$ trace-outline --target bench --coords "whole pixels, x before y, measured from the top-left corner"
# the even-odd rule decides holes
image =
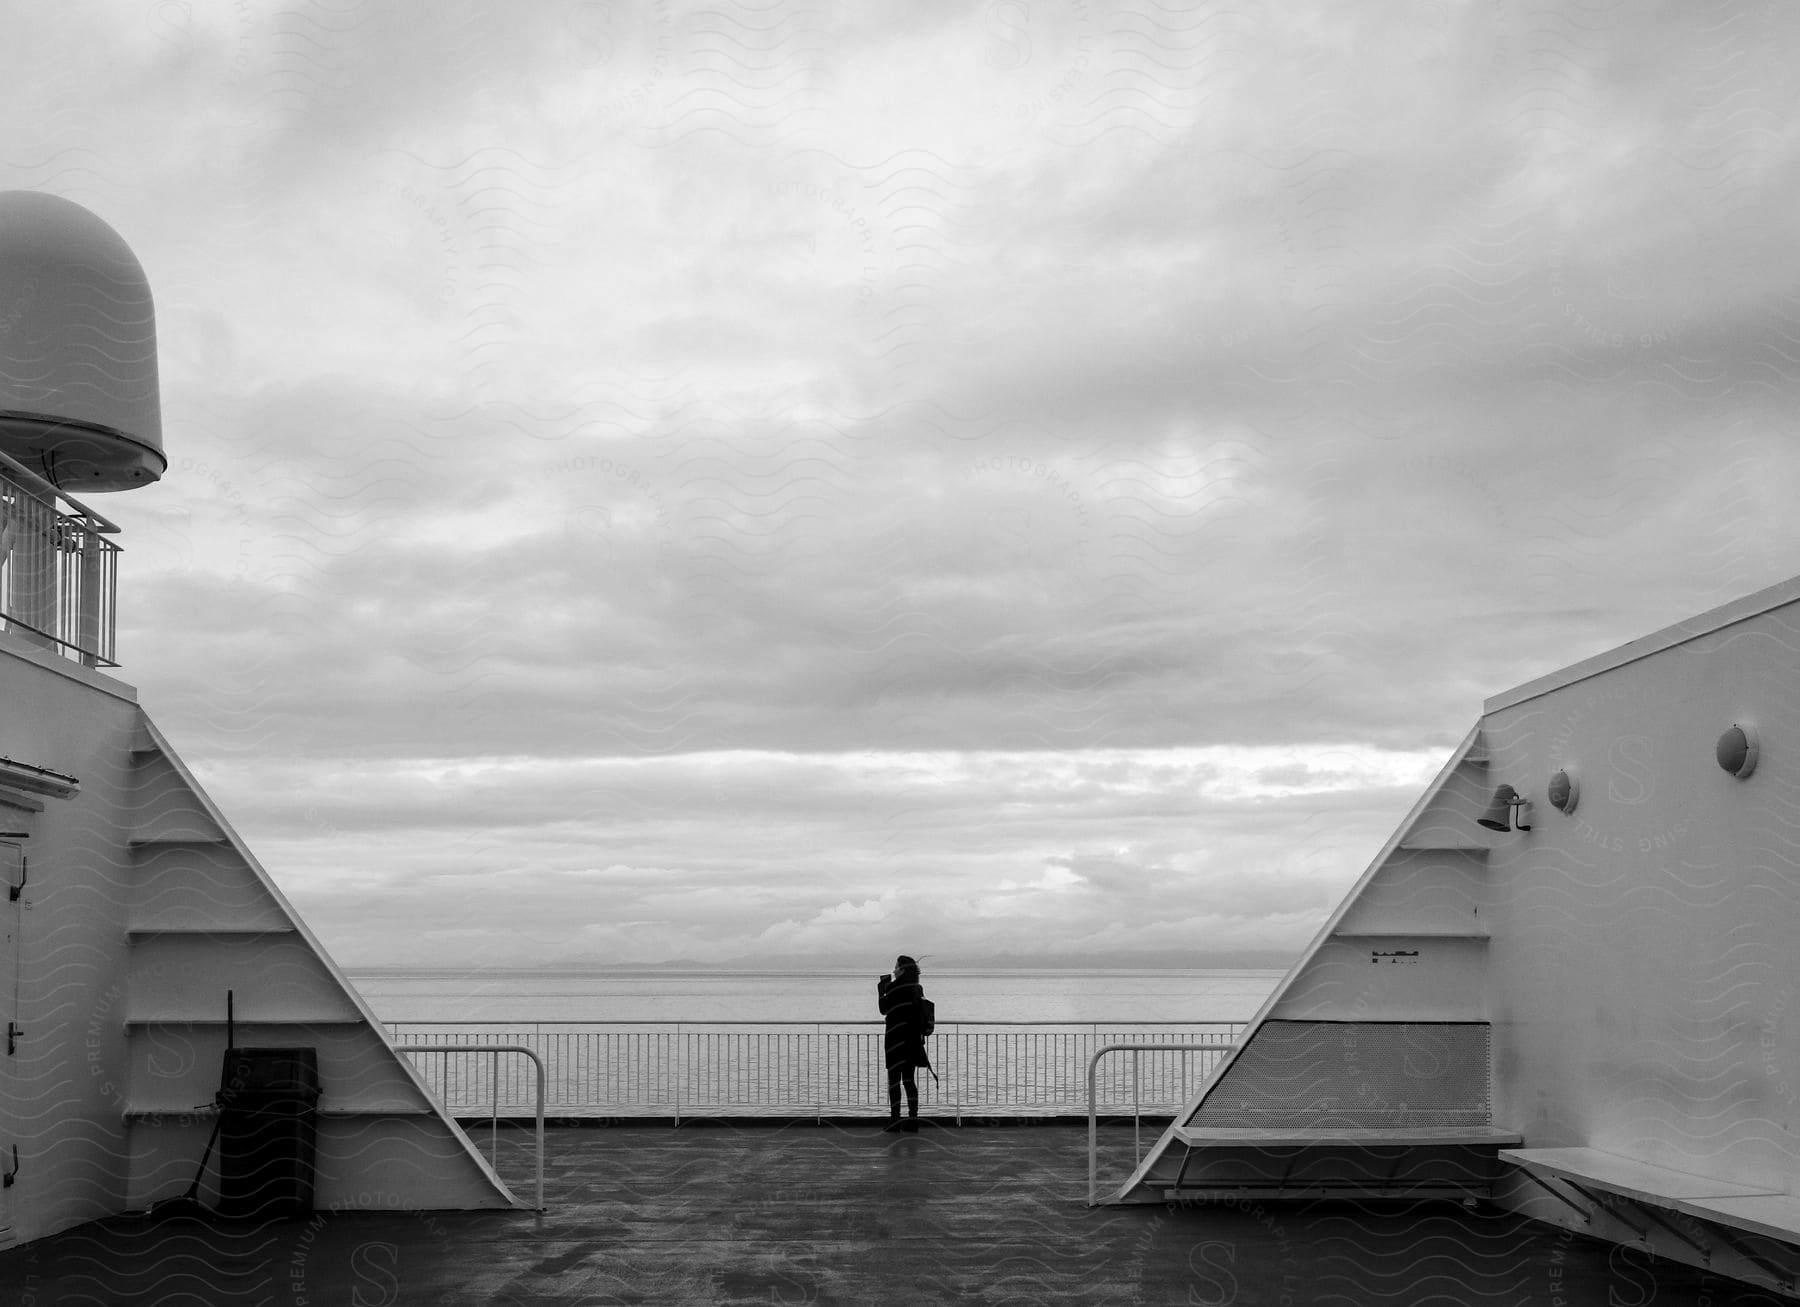
[[[1298,1126],[1176,1126],[1171,1135],[1188,1149],[1171,1187],[1163,1192],[1167,1201],[1204,1197],[1357,1198],[1476,1197],[1490,1194],[1492,1177],[1460,1166],[1443,1167],[1462,1150],[1479,1149],[1489,1158],[1502,1147],[1523,1142],[1519,1133],[1485,1125],[1433,1126],[1340,1126],[1315,1124]],[[1288,1151],[1281,1174],[1261,1180],[1224,1180],[1201,1184],[1187,1184],[1188,1166],[1199,1149]],[[1386,1175],[1352,1174],[1327,1177],[1296,1177],[1293,1171],[1305,1152],[1308,1160],[1335,1159],[1385,1163]],[[1439,1165],[1440,1174],[1400,1175],[1406,1152],[1424,1149]]]
[[[1589,1221],[1592,1215],[1545,1179],[1554,1178],[1646,1239],[1649,1232],[1611,1200],[1623,1199],[1636,1207],[1638,1214],[1708,1258],[1713,1250],[1656,1213],[1679,1214],[1725,1228],[1715,1231],[1722,1242],[1792,1290],[1796,1281],[1793,1271],[1777,1266],[1742,1245],[1729,1231],[1740,1231],[1787,1244],[1800,1243],[1800,1197],[1768,1187],[1705,1177],[1591,1148],[1502,1149],[1499,1159],[1516,1165],[1526,1177]]]
[[[1503,1146],[1522,1143],[1522,1135],[1491,1126],[1364,1127],[1210,1127],[1178,1126],[1173,1129],[1174,1136],[1189,1146],[1307,1147],[1460,1146]]]

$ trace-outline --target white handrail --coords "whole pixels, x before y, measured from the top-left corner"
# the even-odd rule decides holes
[[[90,529],[103,534],[120,534],[120,528],[111,521],[10,455],[0,451],[0,466],[12,474],[12,478],[23,482],[26,487],[51,499],[60,498],[78,511]]]
[[[651,1027],[679,1032],[688,1027],[726,1027],[749,1026],[790,1028],[885,1027],[882,1018],[831,1020],[804,1019],[787,1021],[765,1018],[741,1019],[695,1019],[637,1018],[627,1019],[441,1018],[419,1019],[384,1018],[381,1023],[389,1029],[430,1026],[531,1028],[572,1026]],[[1097,1020],[937,1020],[937,1031],[959,1030],[966,1027],[993,1028],[1038,1028],[1066,1030],[1133,1029],[1164,1027],[1189,1028],[1204,1026],[1243,1028],[1249,1023],[1240,1020],[1184,1019],[1143,1020],[1122,1018]]]
[[[536,1052],[522,1045],[484,1044],[452,1045],[428,1044],[424,1045],[394,1045],[396,1051],[407,1053],[426,1052],[488,1052],[497,1054],[503,1052],[519,1053],[529,1057],[536,1069],[537,1090],[535,1127],[537,1148],[536,1167],[536,1198],[534,1211],[544,1212],[543,1186],[545,1147],[545,1107],[547,1091],[547,1077],[545,1065]],[[493,1119],[497,1130],[497,1103]]]
[[[541,1053],[561,1115],[653,1116],[728,1115],[732,1110],[812,1116],[878,1111],[886,1106],[878,1023],[746,1022],[588,1022],[527,1022],[511,1026],[386,1023],[393,1039],[419,1043],[495,1042],[522,1045]],[[1093,1048],[1113,1042],[1228,1041],[1242,1037],[1239,1023],[1191,1020],[1179,1031],[1147,1031],[1137,1023],[940,1023],[929,1050],[942,1081],[928,1079],[920,1086],[922,1103],[957,1116],[1082,1112],[1081,1072]],[[1171,1111],[1187,1098],[1182,1059],[1152,1058],[1152,1079],[1160,1108]],[[437,1090],[456,1108],[478,1109],[478,1098],[451,1086],[451,1074],[481,1058],[432,1064],[428,1073]],[[521,1115],[529,1111],[530,1088],[516,1080],[498,1088],[500,1104]],[[479,1099],[490,1099],[489,1084],[479,1084]],[[1134,1089],[1145,1093],[1141,1065]]]
[[[1170,1051],[1185,1052],[1209,1051],[1226,1052],[1236,1045],[1232,1042],[1207,1042],[1174,1044],[1111,1044],[1098,1049],[1090,1058],[1087,1070],[1089,1152],[1089,1188],[1087,1206],[1094,1207],[1097,1190],[1097,1101],[1096,1074],[1099,1061],[1105,1055],[1116,1052]],[[1134,1146],[1141,1156],[1141,1139],[1138,1133],[1138,1117],[1134,1109]],[[1137,1083],[1137,1065],[1134,1057],[1133,1073],[1134,1107]]]

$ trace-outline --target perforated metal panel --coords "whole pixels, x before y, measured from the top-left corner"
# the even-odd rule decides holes
[[[1260,1026],[1188,1123],[1193,1125],[1229,1127],[1329,1125],[1384,1127],[1485,1125],[1490,1123],[1490,1028],[1486,1022],[1344,1022],[1270,1020]]]

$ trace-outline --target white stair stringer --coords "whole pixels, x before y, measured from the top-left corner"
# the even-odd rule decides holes
[[[1488,1031],[1485,1013],[1486,924],[1481,915],[1490,834],[1475,821],[1489,796],[1486,754],[1480,724],[1471,729],[1349,893],[1127,1181],[1106,1202],[1158,1202],[1198,1195],[1361,1194],[1455,1190],[1471,1165],[1483,1173],[1497,1146],[1488,1117]],[[1358,1166],[1372,1156],[1393,1183],[1370,1185]]]
[[[129,964],[124,1013],[129,1068],[119,1107],[130,1137],[126,1203],[136,1209],[187,1191],[205,1150],[227,1037],[227,990],[231,991],[237,1046],[316,1048],[320,1082],[315,1205],[320,1210],[430,1210],[525,1207],[502,1182],[409,1061],[147,715],[142,715],[132,749],[132,796],[122,818],[134,881],[126,934]],[[217,1158],[202,1183],[203,1199],[216,1194]]]

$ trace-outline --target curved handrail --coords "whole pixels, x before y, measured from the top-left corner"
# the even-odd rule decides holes
[[[713,1022],[541,1022],[491,1028],[484,1024],[409,1025],[384,1021],[393,1040],[438,1047],[468,1042],[518,1044],[540,1052],[561,1114],[686,1117],[690,1104],[701,1115],[782,1113],[818,1117],[885,1106],[880,1084],[879,1025],[761,1021]],[[943,1023],[931,1040],[932,1062],[943,1078],[920,1087],[941,1108],[962,1114],[1080,1114],[1082,1069],[1094,1048],[1115,1042],[1139,1045],[1176,1040],[1199,1044],[1239,1040],[1241,1027],[1222,1021],[1180,1022],[1175,1029],[1144,1029],[1138,1024],[1055,1021],[994,1025]],[[1153,1061],[1149,1084],[1140,1065],[1134,1093],[1153,1093],[1164,1112],[1187,1097],[1181,1059]],[[459,1111],[478,1110],[488,1086],[452,1088],[449,1070],[459,1062],[450,1059],[428,1067],[431,1083]],[[524,1115],[531,1091],[511,1071],[497,1089]]]
[[[841,1020],[795,1019],[687,1019],[647,1018],[621,1019],[446,1018],[424,1019],[382,1018],[381,1024],[388,1028],[436,1026],[477,1027],[489,1026],[511,1028],[557,1026],[646,1026],[677,1030],[690,1026],[837,1027],[858,1026],[883,1027],[884,1019],[853,1018]],[[1136,1020],[1123,1018],[1095,1020],[940,1020],[935,1023],[938,1030],[968,1027],[1087,1029],[1137,1029],[1141,1028],[1215,1026],[1241,1029],[1249,1023],[1236,1020],[1179,1019]]]
[[[535,1126],[537,1150],[536,1165],[536,1199],[534,1211],[544,1212],[543,1188],[545,1141],[545,1106],[547,1094],[547,1075],[544,1063],[537,1053],[523,1045],[483,1044],[451,1045],[431,1044],[415,1045],[394,1045],[396,1051],[405,1053],[428,1052],[489,1052],[497,1054],[504,1052],[520,1053],[530,1058],[536,1070],[537,1092]]]
[[[120,534],[120,528],[114,523],[12,456],[0,450],[0,467],[10,478],[23,483],[25,487],[52,503],[59,498],[77,510],[76,521],[81,525],[98,533]]]
[[[1123,1051],[1175,1051],[1179,1052],[1228,1051],[1235,1046],[1235,1041],[1209,1042],[1202,1043],[1162,1044],[1112,1044],[1101,1047],[1090,1058],[1087,1070],[1089,1154],[1089,1186],[1087,1206],[1094,1207],[1097,1188],[1097,1099],[1096,1074],[1099,1060],[1107,1054]],[[1141,1139],[1137,1133],[1137,1119],[1134,1113],[1134,1145],[1141,1150]],[[1134,1060],[1134,1091],[1136,1083],[1136,1065]]]

